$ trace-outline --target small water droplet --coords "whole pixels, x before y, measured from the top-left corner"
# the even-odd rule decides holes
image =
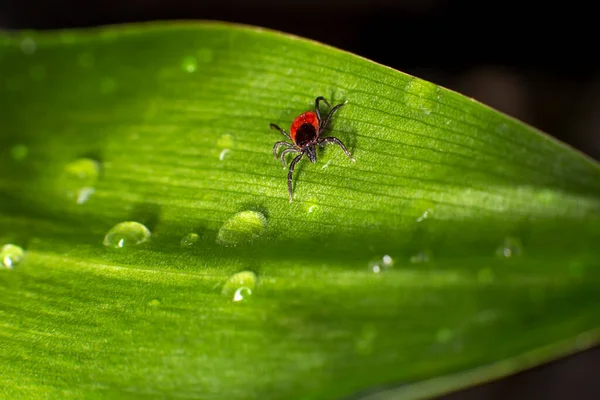
[[[243,271],[232,275],[222,287],[221,294],[226,297],[231,298],[233,302],[238,302],[248,298],[252,293],[256,286],[257,278],[254,272],[248,271]]]
[[[31,76],[33,80],[38,81],[42,80],[46,75],[46,70],[44,66],[40,65],[35,65],[30,68],[30,76]]]
[[[111,78],[107,77],[103,79],[102,80],[100,84],[100,89],[101,93],[105,94],[109,94],[114,92],[116,89],[117,84],[115,80]]]
[[[95,191],[94,186],[99,178],[101,167],[98,161],[87,158],[80,158],[65,165],[63,174],[60,179],[60,187],[65,191],[67,198],[74,199],[77,204],[82,204],[86,202]]]
[[[230,149],[223,149],[219,155],[219,160],[222,161],[226,158],[227,158],[229,153],[230,153]]]
[[[235,143],[235,138],[233,134],[229,133],[225,133],[218,138],[217,142],[217,146],[222,149],[230,149],[234,147]]]
[[[182,63],[182,67],[186,72],[191,73],[195,72],[197,68],[197,61],[195,57],[189,56],[185,57]]]
[[[14,145],[11,149],[11,155],[14,161],[21,161],[25,159],[27,157],[28,153],[28,147],[22,144],[16,144],[18,145]]]
[[[234,294],[232,301],[235,302],[247,301],[250,296],[252,295],[252,291],[250,288],[246,287],[239,287]]]
[[[160,302],[158,299],[154,299],[150,301],[147,305],[150,307],[156,307],[160,306],[161,303]]]
[[[148,228],[139,222],[131,221],[125,221],[117,224],[110,229],[105,236],[103,243],[105,246],[115,248],[122,248],[129,247],[141,244],[149,240],[151,236],[151,233]]]
[[[257,211],[244,211],[236,214],[226,221],[220,229],[218,233],[216,242],[221,245],[228,247],[251,243],[253,241],[262,235],[267,230],[267,218],[261,213]]]
[[[417,254],[410,257],[410,262],[414,264],[417,263],[425,263],[429,262],[430,258],[430,254],[426,251],[422,251],[417,253]]]
[[[30,55],[34,54],[37,48],[37,44],[35,40],[30,37],[26,37],[21,40],[20,45],[21,50],[24,54],[29,55]]]
[[[87,52],[83,52],[78,55],[77,60],[78,65],[83,68],[90,68],[94,66],[95,62],[95,58],[93,54]]]
[[[198,242],[200,240],[200,236],[196,233],[192,232],[193,233],[189,233],[183,237],[180,243],[181,247],[184,248],[191,248],[195,246]]]
[[[4,244],[0,250],[0,260],[2,263],[2,265],[8,269],[12,269],[19,264],[22,260],[24,256],[24,250],[19,246],[12,244]]]
[[[368,267],[372,272],[378,274],[387,270],[393,266],[393,261],[392,257],[388,255],[384,255],[381,259],[374,260],[369,262]]]
[[[501,258],[508,258],[517,256],[521,255],[522,251],[522,245],[519,239],[513,237],[507,236],[504,240],[503,244],[496,249],[496,255]]]

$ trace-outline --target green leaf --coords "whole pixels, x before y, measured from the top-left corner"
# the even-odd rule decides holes
[[[321,44],[264,30],[218,23],[162,23],[74,31],[5,33],[0,38],[0,239],[4,270],[0,270],[0,398],[72,398],[333,399],[385,389],[381,396],[401,399],[434,394],[510,373],[597,343],[600,331],[600,169],[597,163],[528,126],[449,90]],[[317,163],[302,159],[294,173],[294,202],[288,201],[287,172],[271,153],[274,142],[286,139],[268,125],[273,122],[287,129],[298,114],[313,109],[316,96],[323,96],[333,105],[348,101],[334,116],[328,134],[341,138],[357,162],[352,162],[336,145],[319,149]]]

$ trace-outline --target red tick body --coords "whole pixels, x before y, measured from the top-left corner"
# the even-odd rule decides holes
[[[348,157],[353,161],[355,161],[343,143],[337,137],[321,137],[321,134],[326,130],[333,113],[347,103],[342,103],[332,107],[324,122],[321,118],[319,107],[319,102],[323,101],[326,105],[330,107],[329,103],[321,96],[315,98],[315,111],[307,111],[295,118],[290,127],[290,134],[275,124],[270,124],[271,128],[279,131],[294,143],[282,141],[274,144],[273,152],[276,159],[279,147],[285,147],[280,156],[282,164],[286,167],[285,158],[286,153],[301,153],[294,158],[290,165],[288,175],[288,190],[290,198],[290,202],[292,202],[292,176],[296,163],[306,154],[311,162],[315,163],[317,159],[315,146],[323,147],[326,144],[331,143],[336,144],[341,147]]]

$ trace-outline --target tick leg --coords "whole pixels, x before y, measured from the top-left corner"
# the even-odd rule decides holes
[[[299,160],[303,157],[304,153],[301,153],[301,154],[295,157],[291,163],[290,166],[288,174],[288,190],[290,198],[289,202],[291,203],[292,201],[292,176],[295,166]]]
[[[319,134],[323,132],[326,128],[329,123],[330,120],[333,115],[340,107],[344,106],[347,102],[344,102],[333,107],[330,111],[325,120],[321,125]]]
[[[277,157],[277,153],[279,148],[282,147],[287,146],[285,147],[289,148],[293,146],[293,144],[287,142],[281,141],[280,142],[276,142],[273,147],[273,152],[275,160]]]
[[[319,102],[322,101],[329,107],[330,107],[329,103],[328,102],[323,96],[320,96],[315,99],[315,112],[318,118],[319,123],[321,126],[321,118],[319,106]]]
[[[355,160],[342,142],[338,138],[334,137],[323,137],[325,138],[320,138],[317,143],[318,145],[322,147],[326,144],[331,143],[339,145],[345,153],[351,160],[351,161],[355,162]]]
[[[296,148],[294,148],[290,147],[283,150],[280,156],[281,161],[284,167],[286,167],[285,156],[288,153],[292,153],[301,151]]]
[[[291,140],[291,139],[288,133],[277,125],[272,123],[270,125],[271,129],[277,130],[281,132],[284,136]]]

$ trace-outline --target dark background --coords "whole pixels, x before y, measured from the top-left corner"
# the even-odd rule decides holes
[[[0,29],[55,29],[168,19],[213,19],[262,26],[313,39],[346,50],[468,95],[541,129],[593,157],[600,160],[600,72],[597,13],[591,2],[520,2],[485,0],[475,2],[434,0],[113,0],[0,0]],[[517,399],[600,399],[600,346],[591,350],[494,382],[444,396],[442,400]]]

